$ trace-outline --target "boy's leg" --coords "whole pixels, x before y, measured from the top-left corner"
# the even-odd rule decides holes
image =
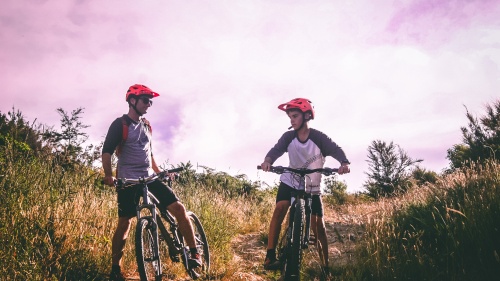
[[[285,184],[281,183],[279,187],[276,199],[276,204],[271,220],[269,228],[268,239],[267,252],[264,264],[264,268],[271,270],[275,269],[279,269],[280,265],[279,261],[276,260],[276,254],[275,250],[277,245],[281,229],[281,226],[284,219],[290,206],[290,201],[292,188]]]
[[[275,249],[278,241],[282,223],[290,205],[290,201],[279,201],[278,203],[277,201],[271,220],[269,230],[268,240],[268,244],[267,249]]]
[[[319,254],[322,267],[328,267],[328,244],[326,230],[323,218],[312,214],[311,219],[311,227],[315,236],[317,237],[316,245],[318,249],[318,254]]]
[[[322,201],[320,195],[312,195],[312,202],[311,227],[316,237],[317,241],[316,240],[318,251],[323,268],[328,268],[328,244],[325,223],[323,217],[323,213],[324,213]]]
[[[270,224],[268,236],[268,242],[266,258],[264,264],[264,268],[269,270],[278,269],[280,265],[276,258],[276,254],[275,250],[277,245],[281,229],[281,226],[290,204],[290,201],[280,201],[276,203],[276,204]]]

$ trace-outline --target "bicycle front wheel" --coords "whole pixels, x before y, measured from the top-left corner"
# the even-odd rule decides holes
[[[162,277],[161,270],[161,264],[159,254],[157,226],[153,219],[149,217],[143,217],[138,220],[136,231],[135,241],[136,255],[139,274],[142,281],[161,281]]]
[[[188,272],[192,279],[196,279],[202,275],[207,273],[210,268],[210,258],[209,245],[202,225],[199,219],[195,214],[191,212],[186,212],[190,220],[191,224],[193,228],[196,245],[197,250],[201,257],[202,262],[202,266],[197,268],[188,269]]]
[[[286,262],[285,273],[285,280],[296,281],[300,281],[300,271],[302,259],[303,252],[302,245],[304,229],[305,214],[304,209],[304,200],[298,198],[296,201],[293,226],[292,233],[292,242],[289,249],[289,255]]]

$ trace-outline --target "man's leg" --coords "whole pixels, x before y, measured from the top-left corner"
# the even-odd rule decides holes
[[[110,276],[110,280],[116,280],[118,281],[125,280],[121,272],[121,259],[122,261],[124,247],[129,234],[131,222],[132,218],[126,217],[119,217],[117,227],[113,236],[112,241],[112,270]]]
[[[200,256],[197,251],[193,228],[190,220],[187,215],[186,210],[183,204],[178,201],[168,205],[167,209],[176,219],[179,226],[179,229],[185,240],[189,248],[190,248],[191,256],[189,263],[190,263],[190,267],[198,267],[202,265],[202,262]]]
[[[186,241],[187,245],[191,248],[195,248],[196,246],[193,228],[189,219],[187,215],[186,210],[183,204],[178,201],[171,204],[167,207],[168,211],[175,217],[178,223],[180,231]]]

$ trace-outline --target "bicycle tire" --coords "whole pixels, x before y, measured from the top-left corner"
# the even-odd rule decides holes
[[[210,267],[210,256],[209,245],[202,225],[198,217],[192,212],[188,210],[187,215],[191,222],[193,228],[196,245],[197,250],[201,257],[202,262],[202,266],[194,269],[190,269],[186,266],[187,271],[191,278],[196,279],[200,277],[201,275],[205,274],[209,271]]]
[[[300,281],[300,269],[302,260],[302,256],[303,252],[302,246],[304,227],[304,200],[297,198],[295,207],[294,220],[292,232],[292,242],[289,248],[289,254],[286,262],[285,275],[285,280],[296,281]]]
[[[149,217],[143,217],[138,220],[137,224],[135,240],[135,244],[137,263],[141,281],[161,281],[162,277],[161,270],[161,263],[158,251],[158,244],[157,227],[153,219]]]
[[[291,232],[290,228],[288,227],[287,226],[286,230],[280,238],[276,249],[277,257],[277,258],[280,263],[280,267],[282,277],[283,276],[285,276],[286,268],[287,258],[289,251],[288,237],[288,233]]]

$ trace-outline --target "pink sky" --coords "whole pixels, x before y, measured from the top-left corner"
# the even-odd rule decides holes
[[[474,114],[481,115],[486,105],[499,98],[500,78],[500,1],[172,1],[74,1],[8,0],[2,2],[0,13],[0,70],[4,101],[0,106],[0,111],[5,113],[13,107],[22,111],[27,119],[50,125],[59,125],[58,107],[69,112],[79,107],[85,108],[84,123],[92,125],[87,131],[93,144],[102,141],[112,120],[126,112],[125,91],[131,84],[143,83],[160,93],[147,117],[153,125],[155,138],[154,149],[159,162],[175,164],[188,161],[234,175],[243,173],[253,180],[264,180],[271,183],[279,176],[258,172],[255,168],[289,125],[287,118],[276,106],[295,97],[306,97],[315,102],[317,117],[310,125],[329,135],[344,148],[352,163],[352,173],[341,177],[348,185],[349,191],[358,191],[366,180],[368,147],[373,140],[392,141],[402,147],[411,157],[424,159],[422,167],[439,172],[448,165],[446,150],[461,141],[460,127],[467,125],[464,105]],[[286,154],[276,164],[287,165]],[[329,159],[326,164],[337,166],[336,161]]]

